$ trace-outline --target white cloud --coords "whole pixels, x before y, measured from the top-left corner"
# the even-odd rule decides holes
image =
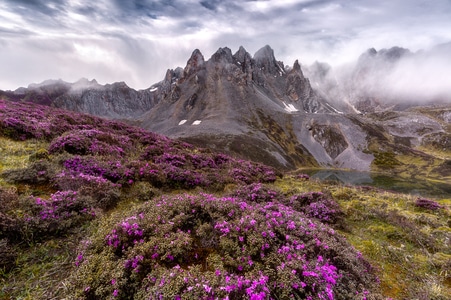
[[[448,0],[439,0],[427,2],[420,0],[382,1],[358,0],[318,0],[218,1],[176,0],[168,1],[74,0],[70,1],[50,0],[45,3],[13,0],[4,0],[0,6],[0,89],[14,89],[18,86],[51,78],[60,78],[69,81],[82,77],[95,78],[100,82],[123,81],[135,88],[146,88],[163,79],[166,69],[184,65],[194,49],[198,47],[207,58],[220,47],[227,46],[233,50],[242,45],[252,54],[267,43],[274,48],[276,57],[286,64],[292,64],[296,58],[303,64],[309,64],[316,60],[338,64],[356,59],[360,53],[371,47],[388,48],[395,45],[409,48],[414,51],[451,40],[451,19],[448,12],[451,6]]]

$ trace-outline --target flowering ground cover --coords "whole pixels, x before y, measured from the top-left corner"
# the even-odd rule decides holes
[[[377,284],[377,279],[369,263],[332,228],[278,202],[277,197],[272,201],[256,203],[239,197],[217,197],[211,194],[197,193],[161,197],[137,206],[125,217],[114,216],[80,247],[76,262],[77,268],[69,282],[73,298],[88,299],[126,298],[133,294],[135,299],[229,299],[348,299],[360,294],[378,298],[374,291]],[[104,271],[102,276],[97,276],[100,269]]]
[[[375,191],[319,184],[302,175],[282,175],[272,168],[203,149],[118,122],[27,103],[16,103],[0,100],[0,299],[385,299],[448,299],[451,289],[450,200],[417,199]]]

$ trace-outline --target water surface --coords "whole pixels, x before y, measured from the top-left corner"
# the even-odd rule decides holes
[[[366,172],[323,169],[325,170],[303,170],[303,173],[308,174],[311,178],[323,181],[329,181],[343,184],[347,184],[357,186],[372,186],[381,189],[426,197],[432,197],[440,199],[447,198],[451,198],[451,184],[435,182],[422,179],[404,179],[392,176]]]

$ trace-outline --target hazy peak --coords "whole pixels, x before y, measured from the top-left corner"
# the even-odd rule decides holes
[[[268,45],[266,45],[260,49],[254,54],[254,58],[255,60],[268,59],[275,60],[274,53],[273,49]]]

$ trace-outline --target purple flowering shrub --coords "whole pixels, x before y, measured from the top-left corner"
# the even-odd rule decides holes
[[[163,138],[158,135],[147,132],[141,129],[126,125],[120,122],[109,120],[78,113],[35,104],[28,102],[13,102],[0,99],[0,134],[18,140],[23,140],[33,138],[44,139],[48,141],[66,134],[71,131],[80,131],[95,132],[95,138],[106,145],[123,146],[130,146],[133,144],[127,144],[127,139],[138,140],[144,143],[149,140]]]
[[[292,196],[286,204],[292,207],[296,210],[304,213],[308,216],[316,219],[324,223],[331,224],[336,224],[340,222],[343,216],[343,213],[340,208],[338,204],[332,197],[333,196],[320,192],[309,192],[307,193],[299,194]]]
[[[232,197],[237,197],[246,201],[262,203],[268,202],[281,201],[285,198],[280,192],[270,189],[266,186],[261,183],[254,183],[247,185],[242,185],[231,194]]]
[[[89,241],[82,244],[75,262],[76,270],[68,280],[70,287],[70,296],[79,299],[268,299],[351,299],[357,294],[369,293],[376,300],[379,295],[371,293],[377,288],[376,280],[369,265],[353,247],[330,227],[275,201],[262,203],[250,202],[238,197],[216,197],[209,194],[185,195],[164,196],[142,204],[127,217],[119,216],[113,217],[100,228]]]
[[[16,103],[0,100],[0,134],[17,139],[39,138],[49,141],[48,153],[43,156],[43,160],[51,160],[58,155],[75,155],[62,162],[62,168],[73,177],[80,176],[94,176],[127,186],[139,181],[148,182],[158,187],[169,189],[179,188],[190,189],[200,186],[214,191],[223,189],[226,184],[235,183],[274,182],[278,174],[272,168],[256,163],[240,160],[221,154],[215,154],[203,149],[197,149],[193,146],[183,142],[171,140],[165,137],[117,122],[29,103]],[[19,170],[23,174],[30,173],[24,170]]]
[[[70,172],[63,171],[59,174],[55,176],[54,182],[58,188],[59,191],[75,191],[86,200],[83,200],[91,205],[91,206],[103,209],[107,209],[113,207],[120,199],[120,185],[112,182],[100,176],[90,175],[82,173],[74,174]]]
[[[306,174],[301,173],[299,174],[298,174],[294,177],[298,179],[307,181],[310,180],[310,176]]]
[[[49,153],[59,153],[64,151],[73,154],[88,155],[86,154],[99,155],[106,155],[121,156],[124,154],[124,150],[130,143],[130,139],[122,135],[117,135],[110,133],[92,129],[90,130],[72,130],[65,133],[60,137],[53,139],[49,147]]]
[[[11,236],[23,237],[29,240],[44,239],[58,232],[64,232],[90,219],[78,209],[73,210],[74,203],[83,204],[81,209],[105,211],[113,207],[120,201],[128,196],[138,195],[139,199],[147,200],[157,193],[155,189],[169,191],[173,189],[192,189],[198,187],[211,191],[222,191],[227,184],[240,184],[262,182],[274,182],[278,174],[271,168],[255,163],[235,159],[223,154],[217,154],[205,149],[198,149],[191,145],[121,123],[72,112],[34,104],[0,100],[0,135],[18,140],[35,139],[48,142],[49,146],[30,153],[30,163],[24,169],[6,170],[1,175],[8,183],[30,186],[30,191],[38,191],[39,197],[47,200],[37,203],[25,197],[25,217],[9,214],[2,210],[2,218],[7,224],[1,230]],[[62,207],[59,203],[70,202],[69,198],[53,199],[69,192],[74,192],[77,196],[63,211],[59,212]],[[55,218],[43,218],[44,203],[55,211]],[[145,186],[146,190],[135,192],[140,186]],[[151,191],[151,195],[143,195],[147,191]]]
[[[53,235],[61,234],[65,232],[69,229],[82,224],[89,220],[92,220],[96,215],[96,210],[83,200],[85,199],[79,196],[75,191],[68,190],[66,191],[59,191],[51,195],[49,199],[45,199],[38,197],[28,197],[28,203],[23,218],[19,221],[21,226],[20,234],[24,240],[38,240]]]
[[[7,181],[13,183],[40,185],[49,183],[56,174],[56,169],[54,165],[50,162],[46,160],[42,159],[37,161],[33,161],[28,167],[24,169],[20,169],[8,170],[1,174],[5,179]]]
[[[429,199],[423,198],[418,198],[415,202],[415,206],[419,208],[421,208],[429,210],[436,210],[444,208],[440,204],[435,201]]]

